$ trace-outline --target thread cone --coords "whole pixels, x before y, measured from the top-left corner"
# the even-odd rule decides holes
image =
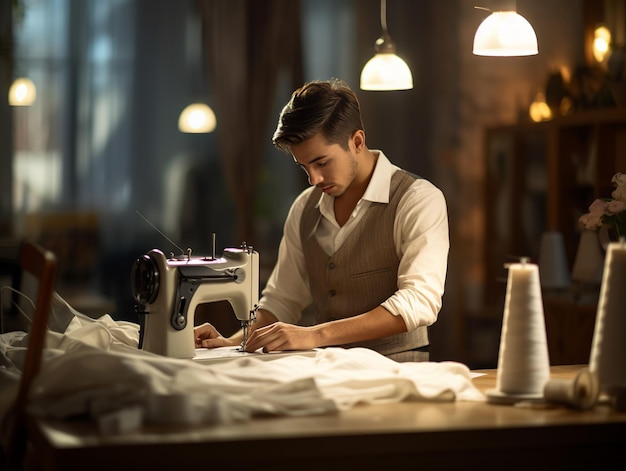
[[[506,396],[531,396],[542,397],[544,385],[549,380],[550,370],[543,306],[538,266],[530,263],[510,264],[508,275],[504,314],[498,362],[497,381],[496,390],[498,394]]]
[[[626,387],[626,367],[623,362],[626,357],[626,243],[609,243],[603,273],[602,282],[590,357],[590,371],[597,373],[601,392],[608,392],[614,387]]]

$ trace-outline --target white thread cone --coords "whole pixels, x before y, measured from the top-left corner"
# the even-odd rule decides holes
[[[494,401],[528,399],[543,399],[543,389],[550,376],[550,368],[542,298],[538,266],[530,263],[517,263],[509,266],[505,306],[498,362],[496,390],[487,391],[488,398]]]
[[[598,375],[601,392],[609,392],[614,387],[626,387],[626,247],[626,243],[609,243],[604,268],[590,358],[590,370]]]

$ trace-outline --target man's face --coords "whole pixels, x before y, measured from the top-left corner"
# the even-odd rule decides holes
[[[313,137],[298,144],[291,146],[291,150],[294,160],[307,174],[309,183],[318,187],[326,194],[336,197],[341,196],[349,187],[357,175],[359,164],[356,156],[354,138],[349,139],[349,147],[347,151],[338,144],[328,144],[320,133]]]

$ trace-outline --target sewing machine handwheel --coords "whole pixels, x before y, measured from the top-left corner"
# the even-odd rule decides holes
[[[133,295],[136,301],[144,305],[153,303],[157,297],[159,289],[159,272],[157,266],[149,255],[144,255],[136,260],[132,268],[131,277],[131,284]]]

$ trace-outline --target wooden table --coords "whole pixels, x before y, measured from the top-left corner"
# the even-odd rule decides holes
[[[287,469],[291,470],[366,469],[500,469],[626,469],[626,414],[601,405],[585,412],[554,405],[514,406],[467,402],[444,403],[404,402],[385,405],[356,407],[344,412],[323,416],[258,418],[249,422],[226,425],[194,427],[146,427],[139,432],[118,436],[100,436],[92,423],[76,421],[40,421],[33,424],[32,455],[49,470],[198,469]],[[551,377],[571,378],[584,366],[552,366]],[[474,380],[481,390],[494,388],[497,370],[484,370],[485,375]]]

